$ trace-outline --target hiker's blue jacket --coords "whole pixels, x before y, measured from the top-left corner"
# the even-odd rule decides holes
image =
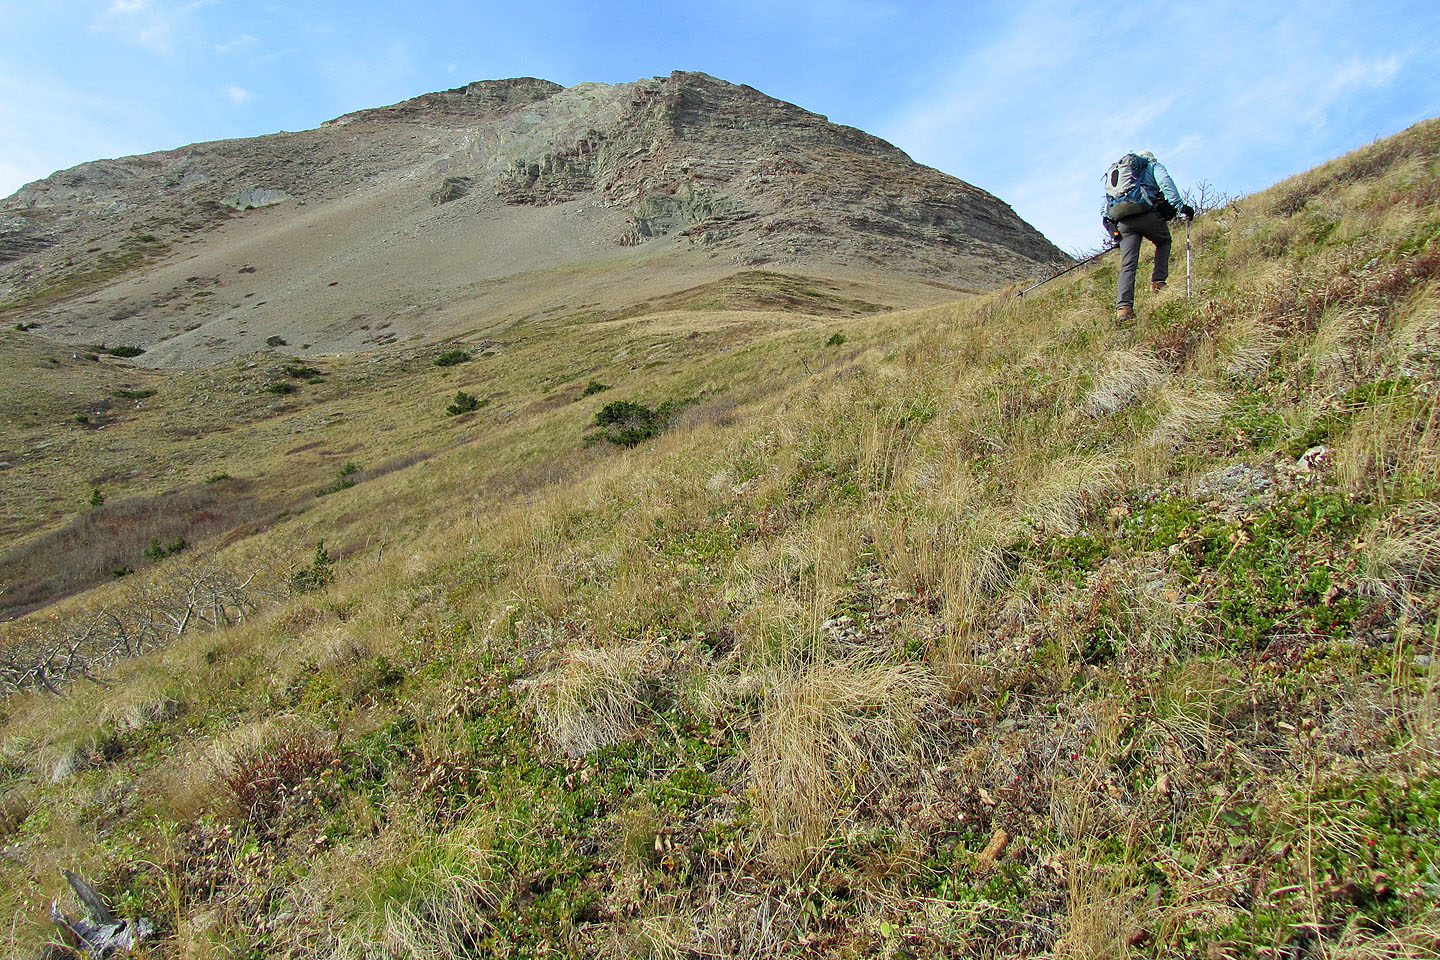
[[[1156,201],[1162,196],[1173,211],[1179,212],[1183,202],[1177,187],[1165,167],[1157,160],[1147,157],[1147,165],[1141,180],[1154,205],[1159,206]],[[1108,218],[1109,199],[1102,200],[1102,218]],[[1144,153],[1136,155],[1145,157]]]

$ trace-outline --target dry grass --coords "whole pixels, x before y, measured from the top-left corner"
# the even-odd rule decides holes
[[[1082,411],[1087,415],[1097,417],[1112,414],[1138,401],[1165,381],[1170,373],[1162,362],[1145,346],[1109,352],[1104,358],[1095,376],[1095,384],[1082,406]]]
[[[749,790],[775,857],[797,868],[810,858],[829,835],[839,808],[867,791],[881,788],[912,757],[910,742],[918,716],[932,704],[937,685],[915,666],[863,660],[827,660],[805,665],[781,666],[767,679],[764,706],[753,733],[749,753]]]
[[[296,940],[311,943],[327,955],[348,960],[455,960],[473,955],[473,944],[488,928],[483,912],[498,905],[498,893],[494,878],[503,867],[492,849],[493,824],[480,820],[460,824],[440,834],[407,820],[391,825],[378,836],[325,859],[313,876],[295,888],[292,899],[295,916],[288,934]]]
[[[528,686],[535,700],[539,725],[557,748],[570,757],[578,757],[620,740],[629,734],[639,714],[645,707],[645,673],[652,649],[639,645],[601,648],[571,648],[564,651],[562,662]]]

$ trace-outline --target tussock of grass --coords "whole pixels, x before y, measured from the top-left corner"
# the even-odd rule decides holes
[[[803,869],[803,861],[814,858],[832,829],[838,808],[891,779],[910,758],[909,741],[918,718],[938,689],[932,678],[913,666],[860,659],[819,661],[802,667],[780,666],[766,684],[765,702],[752,735],[749,753],[750,795],[770,846],[782,861]]]

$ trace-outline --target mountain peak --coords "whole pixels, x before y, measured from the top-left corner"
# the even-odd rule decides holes
[[[202,144],[141,156],[84,164],[32,184],[0,203],[0,296],[61,335],[88,342],[126,340],[151,349],[146,362],[195,364],[261,347],[264,333],[299,310],[320,328],[304,336],[318,350],[360,349],[392,341],[358,334],[374,321],[419,337],[445,336],[471,314],[482,286],[494,311],[496,284],[514,293],[507,303],[517,317],[568,302],[570,289],[534,279],[578,267],[646,277],[643,296],[662,296],[757,265],[808,274],[895,278],[907,291],[893,305],[1012,283],[1065,256],[1003,202],[968,183],[918,164],[887,141],[755,90],[692,71],[622,83],[561,85],[537,78],[486,80],[339,117],[313,130]],[[196,276],[245,291],[195,302],[187,285]],[[269,263],[269,285],[232,276],[262,261]],[[611,308],[638,288],[616,281]]]

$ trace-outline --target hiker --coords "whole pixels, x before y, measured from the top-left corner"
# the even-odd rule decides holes
[[[1158,292],[1164,288],[1168,279],[1171,238],[1167,222],[1179,214],[1189,220],[1194,218],[1194,209],[1183,202],[1172,178],[1151,152],[1130,153],[1112,166],[1106,176],[1106,198],[1102,217],[1107,232],[1121,247],[1121,262],[1117,285],[1116,320],[1129,320],[1134,318],[1134,288],[1142,238],[1150,240],[1155,246],[1155,260],[1152,275],[1152,291]]]

